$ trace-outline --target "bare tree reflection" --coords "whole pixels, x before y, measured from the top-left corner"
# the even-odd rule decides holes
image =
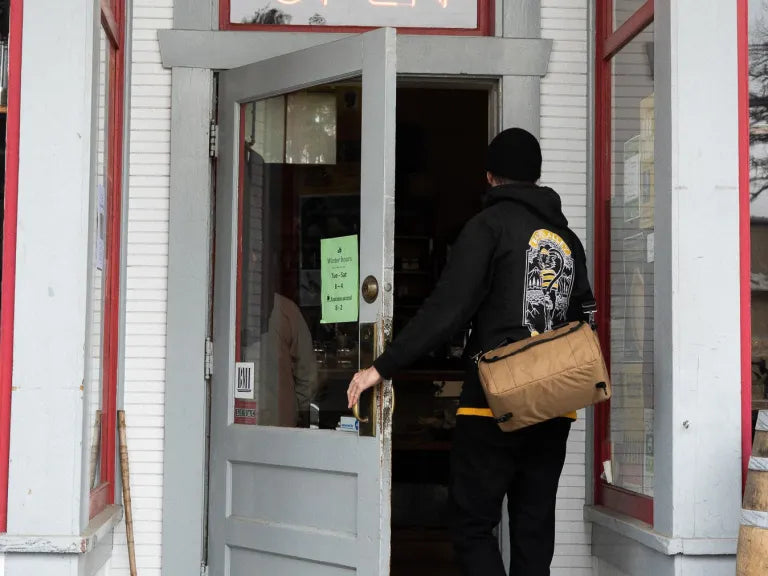
[[[292,16],[277,8],[273,8],[269,3],[265,6],[257,10],[252,18],[243,18],[243,23],[249,24],[289,25],[292,20]]]
[[[768,3],[764,0],[760,12],[760,16],[756,17],[750,36],[749,55],[749,95],[750,117],[750,159],[751,201],[756,200],[768,187],[768,26],[763,15],[768,12]]]

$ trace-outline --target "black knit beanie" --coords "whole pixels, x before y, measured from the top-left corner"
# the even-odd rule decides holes
[[[488,147],[487,160],[487,171],[495,176],[521,182],[536,182],[541,178],[542,155],[540,146],[535,136],[520,128],[511,128],[503,131],[494,138]]]

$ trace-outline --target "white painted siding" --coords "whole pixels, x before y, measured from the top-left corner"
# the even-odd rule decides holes
[[[161,576],[162,493],[165,367],[170,152],[170,113],[171,73],[161,67],[157,30],[172,27],[172,0],[133,0],[133,20],[130,125],[129,201],[127,255],[127,284],[124,403],[128,428],[134,527],[138,572],[144,576]],[[111,576],[129,575],[124,523],[116,530],[114,552],[107,573]]]
[[[586,235],[587,215],[588,121],[588,17],[587,0],[542,0],[542,37],[554,40],[548,74],[541,83],[541,142],[544,161],[542,183],[551,186],[559,192],[562,198],[566,216],[589,250]],[[583,519],[586,484],[586,434],[585,417],[582,411],[572,429],[558,496],[555,557],[552,566],[552,576],[592,576],[591,528]]]

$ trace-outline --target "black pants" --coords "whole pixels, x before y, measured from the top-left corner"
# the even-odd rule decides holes
[[[501,576],[505,574],[498,538],[494,536],[494,530],[500,522],[504,495],[508,496],[511,548],[510,576],[548,576],[554,551],[556,493],[566,454],[566,444],[571,424],[569,419],[558,418],[511,433],[502,432],[491,418],[479,416],[458,416],[452,458],[451,494],[453,507],[453,538],[458,561],[465,576]]]

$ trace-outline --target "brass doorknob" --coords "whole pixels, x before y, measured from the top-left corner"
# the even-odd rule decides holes
[[[369,418],[362,418],[360,414],[360,407],[359,400],[353,407],[352,412],[353,410],[353,415],[359,422],[364,424],[369,422]]]
[[[362,286],[362,294],[363,298],[366,303],[371,304],[376,301],[379,291],[379,285],[377,280],[374,276],[370,275],[364,279]]]

